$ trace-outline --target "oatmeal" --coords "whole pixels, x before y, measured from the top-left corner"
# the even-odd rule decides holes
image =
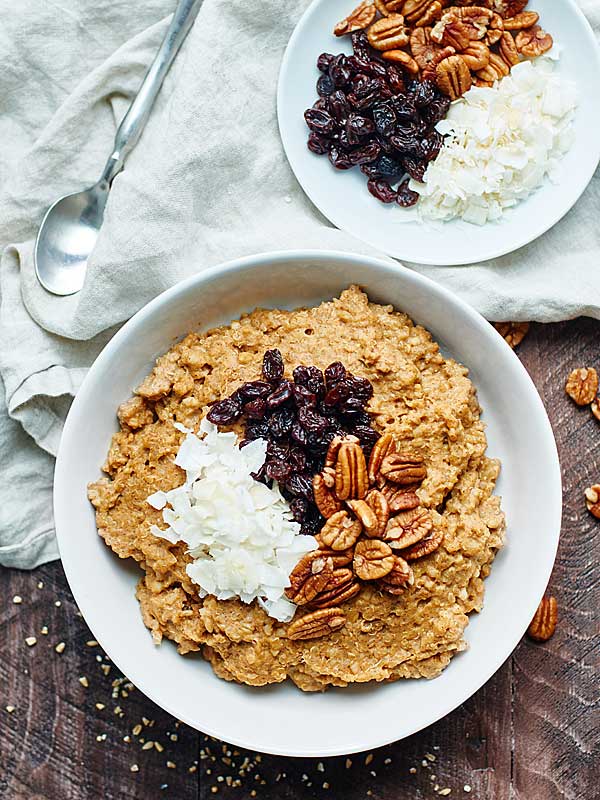
[[[470,612],[482,608],[484,581],[504,534],[504,518],[494,488],[500,464],[486,456],[486,440],[475,391],[464,366],[443,357],[429,333],[389,306],[372,304],[361,290],[353,286],[339,297],[316,308],[291,311],[257,310],[230,325],[186,337],[158,360],[154,369],[119,410],[120,430],[113,438],[104,468],[107,475],[89,488],[89,496],[96,509],[98,532],[120,558],[133,557],[145,572],[136,590],[144,621],[158,644],[164,636],[174,641],[182,654],[200,650],[220,677],[256,686],[292,679],[302,690],[315,690],[361,682],[438,675],[455,653],[465,648],[464,632]],[[337,361],[372,384],[373,394],[366,405],[374,428],[381,434],[389,434],[413,460],[398,458],[385,448],[390,439],[383,436],[368,468],[375,478],[383,470],[391,477],[412,482],[375,489],[371,480],[339,484],[333,506],[322,500],[325,484],[316,483],[329,522],[338,512],[336,502],[374,536],[383,536],[382,513],[394,509],[389,541],[361,538],[352,557],[346,550],[332,550],[331,562],[340,580],[327,586],[327,593],[345,592],[343,605],[301,608],[290,624],[271,618],[258,604],[201,595],[186,570],[193,560],[184,541],[172,542],[153,533],[151,526],[164,527],[162,512],[146,499],[183,485],[187,475],[174,461],[186,435],[181,426],[197,432],[212,403],[226,399],[243,384],[260,378],[264,352],[278,348],[287,371],[306,363],[323,369]],[[301,582],[290,588],[294,600],[303,595]],[[243,425],[239,419],[230,426],[241,438]],[[345,581],[354,568],[365,579]],[[328,541],[336,542],[335,531],[328,531]],[[411,561],[402,557],[416,547]]]

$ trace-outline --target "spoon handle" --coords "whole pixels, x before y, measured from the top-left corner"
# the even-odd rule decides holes
[[[167,32],[156,56],[145,77],[137,94],[120,124],[115,137],[114,149],[105,166],[99,182],[109,184],[123,167],[125,159],[137,142],[145,126],[156,98],[166,75],[174,59],[191,28],[201,6],[203,0],[179,0],[178,4]]]

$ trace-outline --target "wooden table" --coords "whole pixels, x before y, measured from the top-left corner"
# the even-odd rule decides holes
[[[368,754],[319,760],[295,760],[249,753],[207,738],[173,719],[127,683],[94,642],[72,599],[59,562],[29,573],[5,570],[0,573],[0,799],[7,800],[134,800],[220,798],[224,800],[320,798],[399,800],[445,796],[486,800],[593,800],[600,797],[599,640],[598,635],[600,524],[585,509],[583,489],[600,479],[600,426],[587,409],[577,409],[564,394],[565,377],[574,366],[597,365],[600,322],[581,321],[532,328],[519,353],[543,397],[556,434],[563,469],[565,502],[561,544],[550,588],[559,603],[559,624],[555,637],[543,646],[524,640],[497,674],[470,700],[445,719],[406,740]],[[30,648],[24,639],[34,635],[38,642]],[[60,654],[54,650],[61,641],[66,645]],[[22,596],[21,604],[11,602],[14,595]],[[516,398],[514,414],[521,414]]]

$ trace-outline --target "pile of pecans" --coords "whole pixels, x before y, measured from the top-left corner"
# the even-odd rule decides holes
[[[392,434],[383,434],[375,444],[367,461],[358,439],[354,436],[336,437],[329,447],[323,470],[313,477],[314,500],[326,521],[316,538],[320,549],[306,554],[292,571],[286,595],[293,602],[311,610],[290,623],[287,634],[290,639],[310,639],[324,636],[344,626],[346,617],[340,606],[361,592],[361,582],[370,582],[389,595],[399,595],[415,582],[410,562],[430,554],[439,547],[443,539],[443,531],[435,529],[430,511],[420,506],[416,490],[428,474],[423,460],[417,455],[399,452]]]
[[[455,5],[449,6],[449,0],[365,0],[334,28],[334,33],[339,36],[365,29],[370,45],[388,61],[397,64],[415,77],[434,82],[443,93],[455,101],[473,86],[489,87],[502,78],[523,58],[537,57],[551,49],[554,39],[537,24],[539,16],[536,12],[525,10],[529,0],[456,0]]]

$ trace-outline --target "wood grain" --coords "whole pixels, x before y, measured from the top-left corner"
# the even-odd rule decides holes
[[[561,542],[550,590],[559,600],[559,624],[555,636],[543,646],[524,640],[501,670],[467,703],[433,726],[401,742],[373,752],[342,758],[293,760],[247,752],[210,739],[178,723],[135,690],[113,700],[113,680],[122,678],[98,648],[85,645],[91,637],[73,602],[59,563],[48,565],[31,573],[3,570],[0,575],[3,602],[0,611],[0,796],[4,800],[95,800],[154,799],[293,800],[328,797],[349,800],[418,800],[440,796],[440,790],[451,788],[450,796],[493,800],[592,800],[600,795],[597,784],[600,743],[598,608],[600,604],[600,523],[586,511],[582,493],[587,485],[600,481],[600,426],[587,409],[577,409],[564,394],[565,375],[576,366],[598,365],[599,322],[582,320],[550,326],[535,325],[518,352],[536,383],[547,408],[556,436],[563,470],[565,502]],[[141,740],[159,742],[164,751],[142,749]],[[30,649],[23,640],[32,634],[38,643]],[[53,648],[61,641],[67,645],[60,655]],[[22,595],[23,604],[12,604],[14,594]],[[143,731],[136,737],[131,730],[139,723]],[[79,677],[86,676],[90,687],[81,686]]]

